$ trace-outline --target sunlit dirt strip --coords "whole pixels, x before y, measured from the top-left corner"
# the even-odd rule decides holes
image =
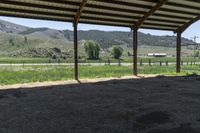
[[[131,76],[115,77],[106,78],[90,79],[82,79],[79,81],[74,80],[60,81],[49,81],[43,82],[27,83],[21,84],[9,85],[5,85],[1,86],[0,84],[0,90],[9,89],[25,88],[42,87],[47,86],[62,85],[73,84],[90,83],[94,83],[104,81],[114,80],[129,79],[144,78],[155,77],[159,75],[138,75],[140,76],[135,77],[137,76]]]

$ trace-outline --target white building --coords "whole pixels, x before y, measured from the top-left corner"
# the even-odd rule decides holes
[[[165,53],[148,53],[148,55],[146,56],[151,57],[166,57],[168,55]]]

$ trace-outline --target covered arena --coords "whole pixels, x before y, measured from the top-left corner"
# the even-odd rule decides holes
[[[46,83],[37,83],[33,84],[8,86],[2,90],[0,88],[0,132],[3,133],[59,133],[137,133],[199,133],[200,129],[200,90],[200,77],[196,76],[186,77],[178,77],[152,76],[143,78],[134,78],[128,77],[116,79],[83,80],[81,84],[73,81]]]
[[[41,84],[37,83],[30,85],[3,86],[0,90],[0,132],[3,133],[96,133],[200,133],[200,90],[200,77],[196,75],[182,77],[162,76],[137,77],[138,73],[137,65],[138,29],[145,29],[162,30],[174,32],[177,36],[176,43],[176,71],[178,75],[181,71],[181,34],[191,25],[200,19],[200,1],[196,0],[0,0],[0,16],[36,19],[58,21],[72,23],[74,30],[74,82],[61,82]],[[88,80],[90,81],[79,80],[78,61],[78,24],[90,24],[121,27],[127,27],[131,29],[133,33],[133,57],[133,76],[116,79]]]
[[[199,1],[193,0],[179,0],[175,1],[171,0],[109,0],[111,1],[103,0],[61,0],[57,1],[51,0],[2,0],[0,3],[0,15],[5,16],[36,19],[69,22],[73,23],[74,31],[74,78],[78,81],[78,42],[77,27],[79,23],[86,24],[95,24],[100,25],[113,26],[128,27],[132,29],[133,33],[133,74],[137,76],[137,37],[138,29],[143,28],[147,29],[162,30],[173,31],[171,32],[177,33],[176,64],[176,72],[180,74],[181,68],[181,34],[192,24],[200,19],[199,10],[200,5]]]

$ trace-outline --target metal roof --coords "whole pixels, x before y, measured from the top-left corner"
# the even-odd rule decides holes
[[[180,30],[182,32],[189,26],[193,23],[200,19],[200,0],[0,0],[0,16],[6,16],[28,18],[38,19],[59,21],[77,23],[95,24],[116,26],[144,28],[151,29],[169,30],[174,31]]]

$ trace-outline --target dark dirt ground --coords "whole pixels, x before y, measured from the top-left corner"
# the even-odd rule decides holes
[[[159,77],[135,79],[129,79],[115,80],[93,83],[74,84],[51,86],[47,87],[25,88],[4,90],[0,90],[0,133],[200,133],[200,80],[196,78],[180,77],[169,77],[159,76]]]

